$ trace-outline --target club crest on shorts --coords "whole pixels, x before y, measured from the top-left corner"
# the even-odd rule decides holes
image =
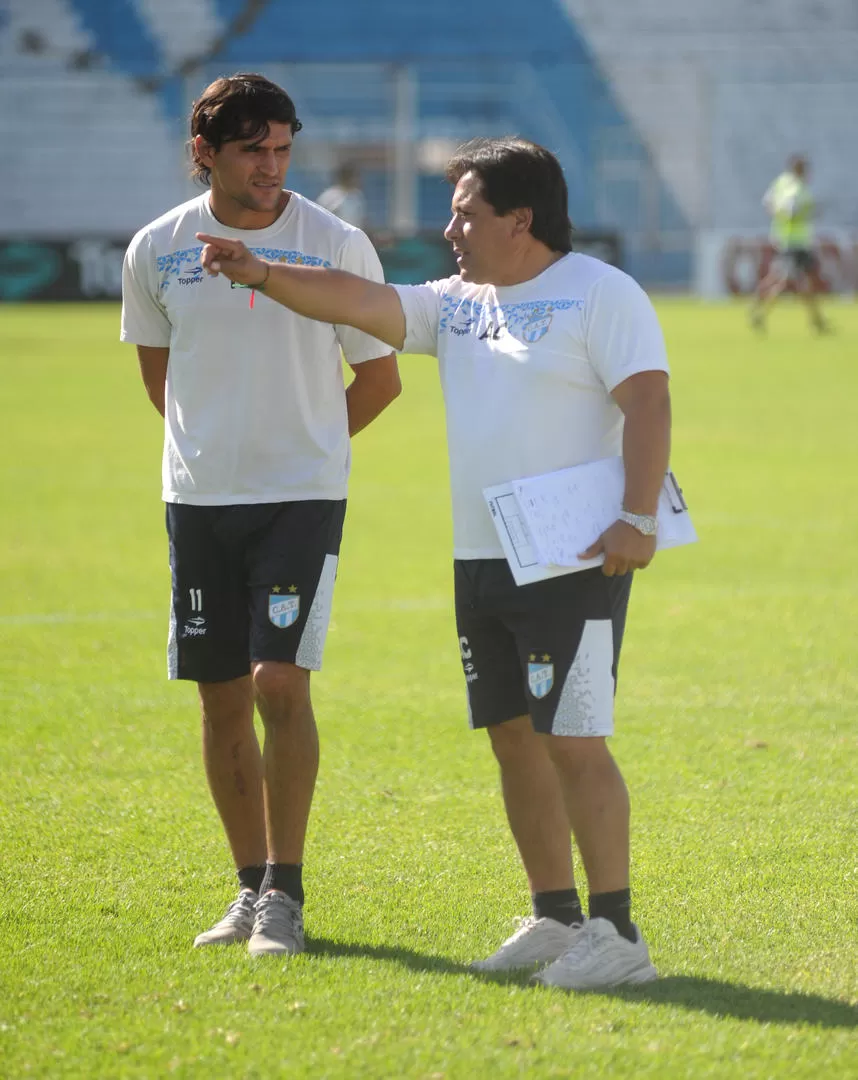
[[[525,341],[529,343],[534,343],[540,340],[549,330],[552,320],[552,314],[548,314],[530,319],[525,323],[522,331]]]
[[[553,687],[554,679],[554,665],[550,661],[550,657],[547,653],[540,656],[530,654],[528,666],[528,686],[533,697],[540,699],[548,695]]]
[[[288,594],[281,594],[278,587],[269,595],[268,604],[268,614],[270,622],[277,628],[284,629],[295,623],[299,617],[300,605],[300,597],[292,592],[293,586]]]

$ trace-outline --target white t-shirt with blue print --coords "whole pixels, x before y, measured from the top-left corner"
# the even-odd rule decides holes
[[[668,371],[663,335],[651,303],[641,287],[628,275],[595,258],[574,253],[564,256],[532,280],[510,287],[464,283],[459,276],[415,286],[396,286],[406,319],[405,352],[430,354],[438,358],[445,402],[453,510],[454,556],[459,559],[503,558],[503,552],[482,493],[483,487],[621,454],[623,417],[610,392],[630,375],[649,370]]]
[[[234,286],[223,276],[212,278],[201,270],[198,231],[244,241],[259,256],[292,264],[332,266],[381,282],[384,276],[376,253],[365,234],[294,192],[279,218],[268,229],[242,230],[226,227],[213,218],[207,192],[164,215],[137,233],[128,248],[123,269],[122,340],[144,346],[169,347],[165,433],[162,475],[164,501],[202,505],[219,505],[345,498],[350,464],[350,453],[341,350],[351,365],[389,354],[391,347],[348,326],[336,326],[301,317],[256,291]]]

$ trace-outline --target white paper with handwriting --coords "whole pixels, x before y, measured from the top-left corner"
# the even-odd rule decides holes
[[[616,520],[621,508],[624,489],[623,459],[615,457],[487,488],[483,492],[517,584],[523,584],[600,565],[604,556],[581,561],[577,555],[586,549]],[[672,473],[668,472],[659,498],[657,550],[695,542],[697,538],[682,492]]]

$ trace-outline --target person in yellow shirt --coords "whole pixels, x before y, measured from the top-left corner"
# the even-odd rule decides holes
[[[771,218],[770,238],[776,253],[769,271],[757,286],[750,311],[750,322],[755,329],[764,330],[766,310],[791,282],[806,305],[813,328],[820,333],[831,329],[822,314],[819,303],[820,284],[817,258],[813,250],[813,220],[816,209],[815,200],[807,181],[809,168],[807,159],[801,155],[793,155],[787,165],[787,169],[774,180],[763,197],[763,205]]]

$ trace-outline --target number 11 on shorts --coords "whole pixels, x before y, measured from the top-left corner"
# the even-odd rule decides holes
[[[189,588],[191,607],[192,612],[198,612],[202,610],[202,590],[198,588]]]

